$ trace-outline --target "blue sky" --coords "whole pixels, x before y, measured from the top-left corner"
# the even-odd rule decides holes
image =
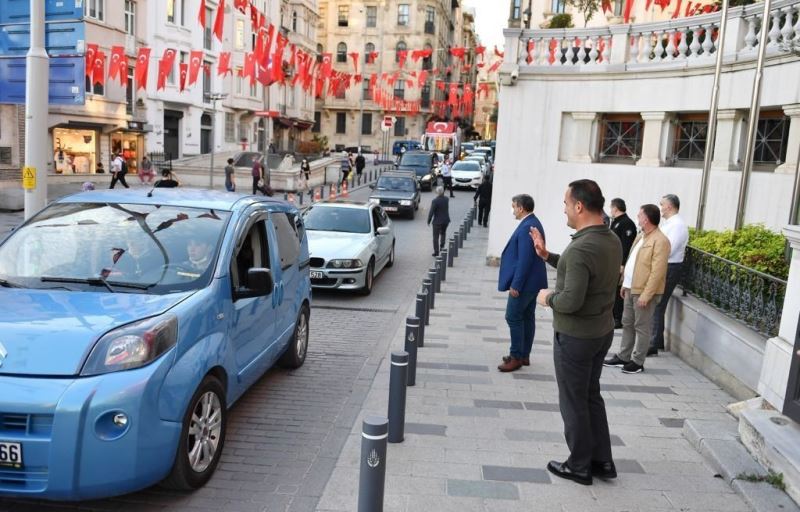
[[[508,8],[508,4],[507,0],[465,0],[464,5],[474,7],[476,11],[476,27],[483,45],[491,48],[495,45],[502,47],[504,42],[502,31],[507,25]]]

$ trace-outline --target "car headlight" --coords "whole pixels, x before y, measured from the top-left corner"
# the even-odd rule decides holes
[[[421,181],[430,181],[431,179],[431,175],[430,174],[423,176],[421,179]]]
[[[329,268],[347,268],[345,269],[354,268],[358,268],[364,265],[359,259],[334,259],[329,262],[327,266]]]
[[[378,198],[372,198],[372,197],[368,199],[369,203],[370,204],[380,205],[380,199]]]
[[[407,200],[400,200],[400,205],[403,206],[411,206],[412,202],[413,201]]]
[[[104,335],[95,345],[86,361],[81,372],[83,376],[95,375],[137,368],[147,365],[175,345],[177,341],[178,324],[177,317],[171,314],[152,318],[130,324],[111,331]]]

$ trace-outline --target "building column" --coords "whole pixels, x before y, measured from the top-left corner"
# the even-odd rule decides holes
[[[786,161],[776,168],[775,172],[779,173],[794,174],[797,169],[798,152],[796,148],[800,148],[800,103],[784,106],[783,110],[786,116],[790,117],[790,124],[787,148]]]
[[[590,112],[573,112],[571,115],[573,120],[572,149],[567,159],[569,162],[584,163],[593,163],[596,159],[596,144],[593,144],[593,127],[598,118],[598,114]]]
[[[641,158],[636,163],[637,166],[651,167],[659,167],[664,166],[667,158],[667,146],[666,141],[668,137],[668,130],[670,123],[669,115],[665,112],[642,112],[641,116],[644,122],[644,128],[642,150]]]
[[[737,110],[719,110],[715,147],[712,163],[711,170],[728,171],[739,171],[739,157],[741,145],[741,135],[742,121],[744,117],[744,112]]]

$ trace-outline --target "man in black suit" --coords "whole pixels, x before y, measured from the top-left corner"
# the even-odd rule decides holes
[[[488,227],[488,217],[491,207],[492,185],[491,181],[488,175],[485,175],[482,179],[481,183],[475,193],[474,198],[478,203],[478,226]]]
[[[440,250],[444,248],[446,240],[446,230],[450,222],[449,211],[449,199],[444,196],[444,188],[440,186],[436,188],[436,196],[432,201],[428,217],[427,223],[433,226],[433,256],[438,256]]]
[[[620,198],[613,198],[610,203],[610,212],[613,219],[610,225],[610,229],[617,235],[620,240],[622,247],[622,257],[621,268],[626,264],[630,250],[637,234],[637,228],[635,223],[626,215],[626,204],[624,200]],[[624,302],[620,294],[620,285],[617,285],[616,297],[613,309],[613,315],[616,329],[622,328],[622,318]]]

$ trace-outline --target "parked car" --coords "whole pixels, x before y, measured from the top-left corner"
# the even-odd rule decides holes
[[[420,141],[416,140],[400,140],[394,142],[392,146],[392,155],[396,156],[401,155],[404,151],[413,151],[422,149],[422,145]]]
[[[461,160],[452,165],[451,171],[454,188],[467,188],[476,189],[480,185],[483,173],[480,163],[476,161]]]
[[[374,189],[369,198],[370,203],[380,205],[386,213],[398,213],[413,219],[415,214],[419,207],[421,197],[415,173],[411,172],[394,171],[382,174],[376,183],[369,186]]]
[[[224,447],[229,408],[275,362],[295,369],[304,363],[308,341],[311,291],[307,237],[298,210],[284,202],[203,190],[128,189],[80,193],[60,199],[26,222],[0,245],[0,281],[4,306],[0,310],[0,454],[0,496],[73,500],[113,496],[160,483],[179,489],[197,489],[213,475]]]
[[[485,154],[479,153],[473,152],[473,153],[464,158],[462,161],[474,161],[479,163],[481,167],[482,172],[485,174],[491,171],[489,162],[488,162]]]
[[[435,152],[423,151],[407,151],[401,157],[396,170],[403,171],[412,171],[416,176],[421,189],[430,191],[432,188],[433,172],[438,162],[438,156]]]
[[[393,266],[395,255],[395,236],[392,222],[380,206],[372,204],[339,200],[337,201],[315,203],[304,211],[303,216],[305,228],[308,235],[310,249],[311,285],[317,288],[348,290],[356,290],[365,295],[371,294],[375,278],[384,268]]]

